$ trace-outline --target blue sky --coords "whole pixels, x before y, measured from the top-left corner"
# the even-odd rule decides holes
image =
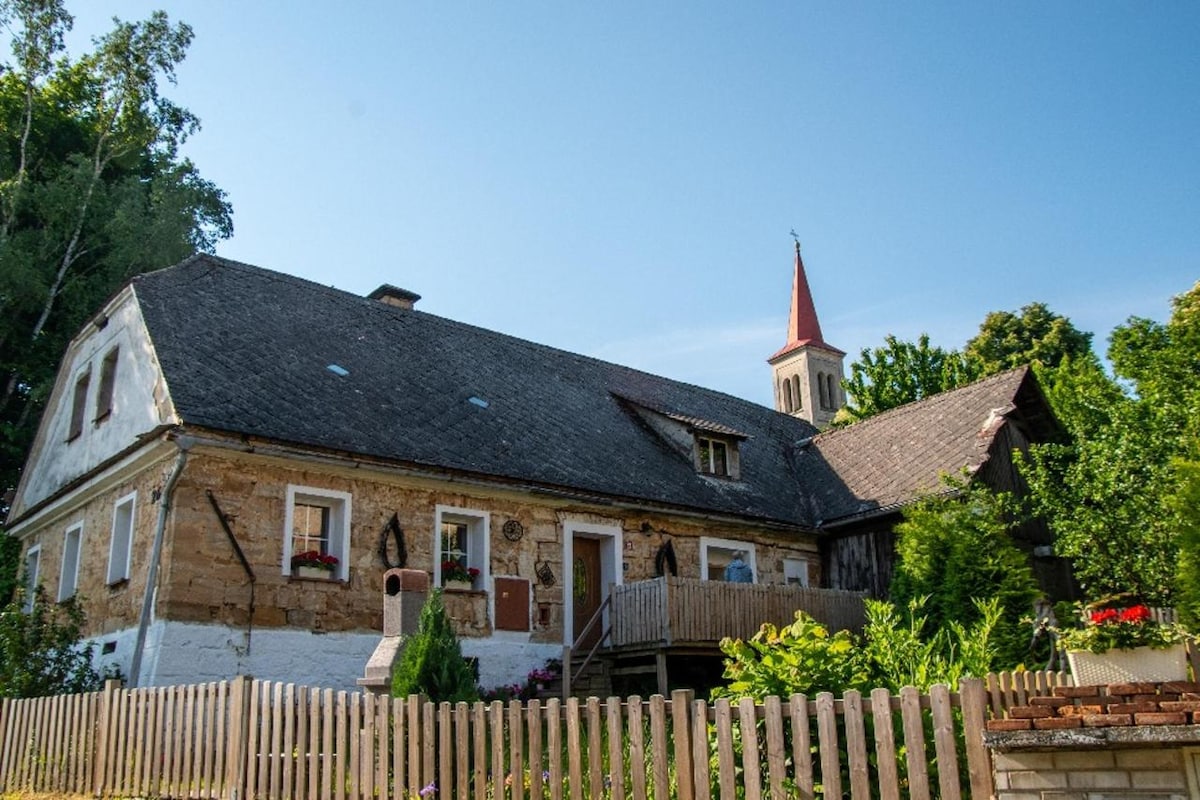
[[[1200,3],[1026,3],[354,3],[75,0],[72,49],[81,49],[116,16],[135,20],[158,6],[194,26],[196,40],[169,96],[201,117],[204,128],[185,147],[204,175],[226,190],[234,207],[235,235],[218,253],[364,294],[385,281],[417,291],[426,311],[770,403],[768,357],[783,344],[791,279],[793,227],[798,233],[826,340],[854,355],[892,333],[909,340],[926,331],[937,345],[961,348],[987,312],[1041,300],[1104,343],[1111,329],[1131,314],[1166,319],[1170,297],[1191,287],[1200,271]]]

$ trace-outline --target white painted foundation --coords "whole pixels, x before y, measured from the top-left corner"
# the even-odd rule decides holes
[[[357,682],[381,638],[377,633],[318,633],[295,629],[254,629],[247,644],[246,630],[226,626],[163,621],[150,624],[138,686],[163,686],[225,680],[240,675],[300,685],[358,691]],[[492,639],[460,639],[465,656],[479,658],[480,684],[486,688],[522,682],[531,669],[542,667],[548,659],[561,657],[561,646]],[[94,664],[102,669],[114,663],[128,679],[137,629],[130,628],[97,637]],[[102,654],[103,643],[116,643],[114,653]]]

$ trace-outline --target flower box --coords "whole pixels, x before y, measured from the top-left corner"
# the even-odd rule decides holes
[[[473,587],[472,583],[468,581],[456,580],[446,580],[443,584],[444,590],[460,592],[471,591]]]
[[[1186,648],[1182,643],[1163,649],[1140,647],[1129,650],[1112,649],[1102,654],[1085,651],[1068,651],[1067,657],[1076,686],[1105,685],[1114,683],[1179,681],[1186,680],[1187,674]]]
[[[333,571],[325,568],[309,566],[296,566],[293,571],[293,576],[307,579],[328,580],[333,578]]]

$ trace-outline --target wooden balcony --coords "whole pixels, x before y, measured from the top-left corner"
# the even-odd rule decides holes
[[[604,644],[613,649],[634,648],[674,648],[694,646],[713,646],[724,637],[749,639],[766,621],[780,626],[792,623],[796,610],[803,610],[834,631],[846,628],[860,629],[865,621],[863,593],[772,584],[744,584],[686,578],[664,577],[611,587],[610,638]]]

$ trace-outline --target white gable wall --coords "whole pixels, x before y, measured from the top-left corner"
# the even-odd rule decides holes
[[[9,519],[16,519],[26,511],[135,443],[138,437],[162,425],[178,421],[132,288],[128,287],[109,302],[103,312],[88,323],[67,349],[12,507]],[[111,414],[100,422],[95,420],[104,356],[119,346]],[[91,374],[81,435],[68,442],[76,381],[90,366]],[[107,319],[101,328],[96,321]]]

